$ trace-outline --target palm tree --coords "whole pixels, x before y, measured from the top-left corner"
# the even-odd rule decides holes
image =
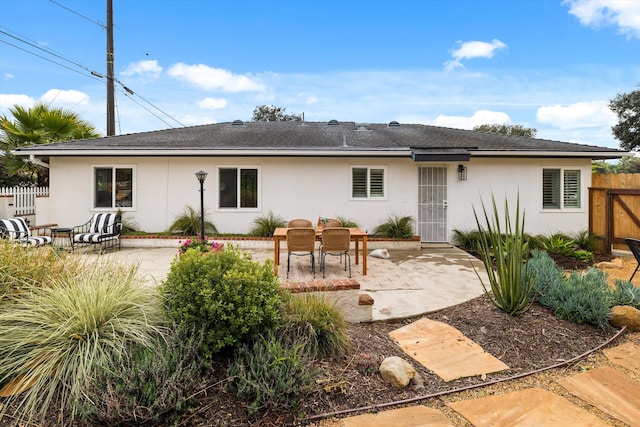
[[[0,116],[0,144],[6,157],[5,166],[7,173],[14,175],[20,175],[27,181],[33,182],[37,179],[39,185],[48,185],[48,170],[41,166],[27,162],[21,157],[11,155],[10,151],[21,146],[99,137],[100,135],[91,124],[81,119],[74,112],[60,108],[53,108],[40,103],[29,109],[16,105],[9,109],[13,119],[11,119],[4,115]]]

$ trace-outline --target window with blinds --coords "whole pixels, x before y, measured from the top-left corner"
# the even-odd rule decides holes
[[[580,170],[564,170],[564,191],[563,200],[564,208],[580,208]]]
[[[357,167],[352,167],[351,182],[351,197],[354,199],[380,199],[385,197],[386,191],[386,183],[385,181],[386,167],[365,167],[359,166]]]
[[[543,169],[542,180],[542,205],[543,209],[579,209],[581,206],[581,187],[580,170],[558,169]]]

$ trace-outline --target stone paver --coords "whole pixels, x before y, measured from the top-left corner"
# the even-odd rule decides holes
[[[599,427],[604,427],[609,425],[602,420],[564,398],[549,391],[537,388],[532,388],[504,394],[449,403],[450,407],[461,414],[476,427],[558,427],[562,426]]]
[[[606,349],[603,351],[605,355],[610,361],[633,371],[640,376],[640,346],[630,342],[628,343],[622,344],[612,348]]]
[[[482,349],[479,345],[465,336],[454,327],[441,322],[424,318],[388,333],[407,354],[446,381],[450,381],[460,378],[491,373],[509,369],[507,365]]]
[[[363,427],[382,426],[405,427],[453,427],[454,425],[441,411],[421,406],[409,407],[385,411],[374,414],[365,414],[347,418],[342,420],[342,426],[347,427]]]
[[[585,401],[612,416],[632,426],[640,426],[640,382],[634,380],[617,369],[610,367],[602,367],[559,380],[558,382],[570,392]]]

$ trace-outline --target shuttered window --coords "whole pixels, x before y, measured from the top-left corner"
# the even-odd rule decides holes
[[[564,208],[580,208],[580,170],[564,170],[564,196],[563,198]]]
[[[581,208],[581,183],[580,170],[560,169],[543,169],[542,180],[542,205],[543,209],[577,209]]]
[[[386,182],[385,178],[386,172],[386,167],[366,167],[359,166],[355,167],[352,167],[351,182],[351,197],[354,199],[383,199],[386,195]]]

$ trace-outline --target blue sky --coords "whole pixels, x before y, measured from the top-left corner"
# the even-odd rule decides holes
[[[610,129],[618,119],[606,106],[614,96],[640,88],[640,1],[628,0],[220,0],[113,0],[116,91],[116,130],[119,134],[236,120],[250,120],[255,106],[271,104],[286,108],[288,113],[304,114],[307,121],[335,120],[382,124],[392,120],[468,129],[483,123],[506,123],[538,128],[538,137],[618,148]],[[30,108],[36,101],[73,110],[106,135],[106,80],[92,76],[90,71],[106,74],[106,0],[0,0],[0,114],[6,114],[14,103]]]

